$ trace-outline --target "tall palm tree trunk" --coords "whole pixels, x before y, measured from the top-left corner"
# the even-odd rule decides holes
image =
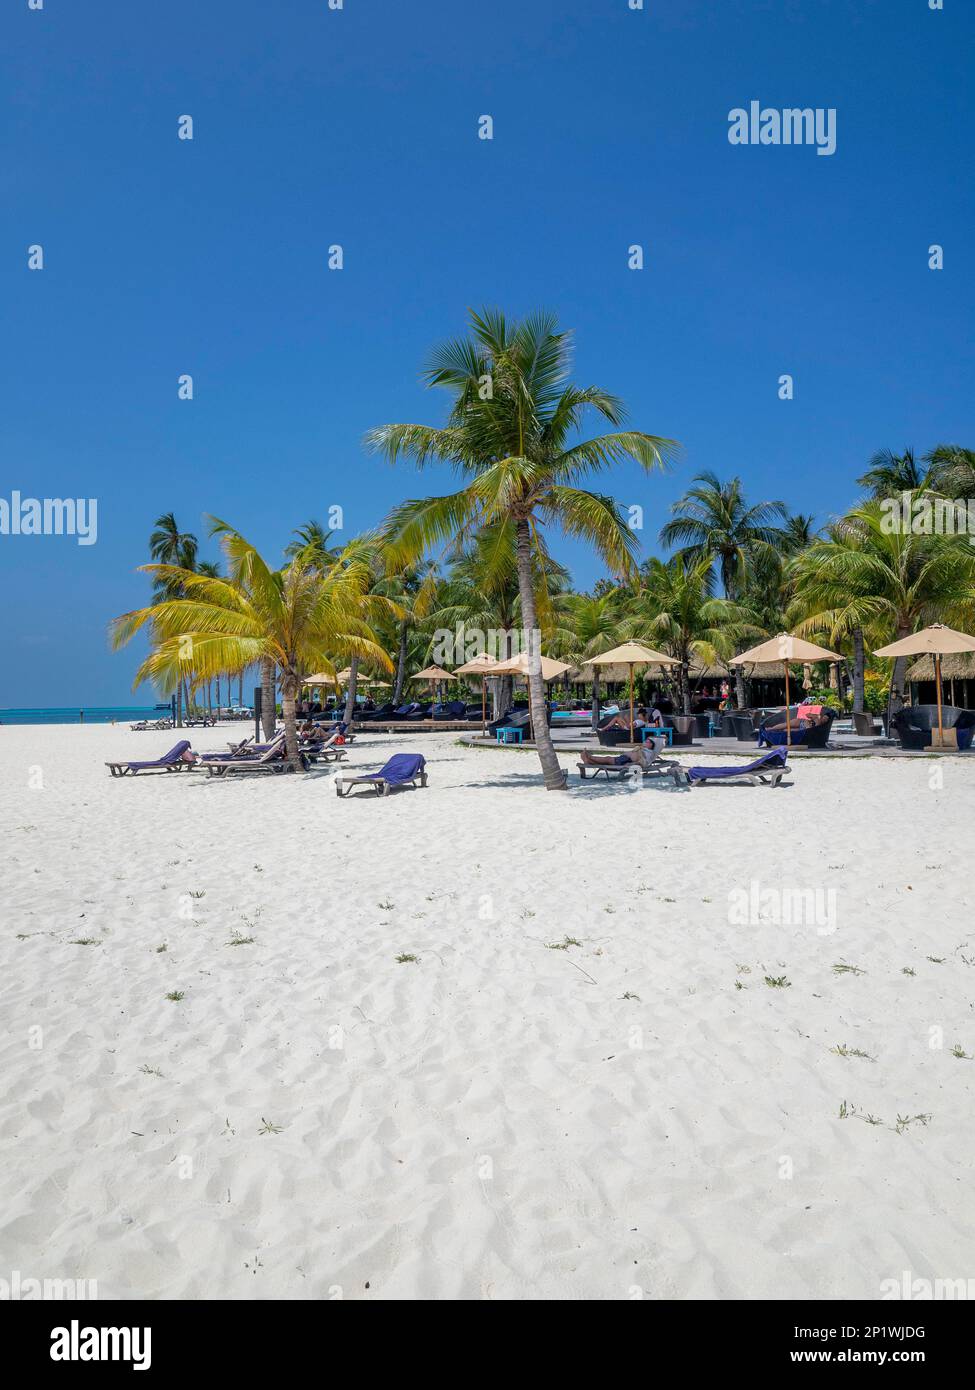
[[[864,712],[865,696],[865,658],[863,630],[858,627],[853,630],[854,668],[853,695],[853,712],[858,713]]]
[[[304,770],[298,742],[296,710],[297,678],[292,674],[282,676],[282,708],[285,733],[285,748],[287,757],[295,772]]]
[[[591,694],[591,724],[594,732],[598,730],[600,711],[600,686],[598,668],[594,666],[593,669],[594,673],[592,681]]]
[[[275,693],[275,670],[274,663],[266,659],[261,662],[261,673],[262,709],[261,714],[262,730],[265,741],[269,741],[273,735],[276,722]]]
[[[350,671],[344,715],[344,722],[351,727],[354,717],[356,698],[357,677],[359,661],[358,656],[353,656],[350,662]]]
[[[533,728],[534,740],[542,768],[546,790],[566,790],[567,772],[561,768],[552,740],[547,718],[547,708],[540,664],[534,659],[529,661],[528,688],[530,716]],[[531,565],[531,537],[528,521],[520,517],[516,523],[516,560],[521,602],[522,621],[529,634],[530,657],[539,657],[537,617]]]
[[[399,646],[396,675],[393,696],[393,703],[397,708],[401,702],[403,688],[405,680],[405,675],[407,656],[408,632],[407,622],[400,623]]]

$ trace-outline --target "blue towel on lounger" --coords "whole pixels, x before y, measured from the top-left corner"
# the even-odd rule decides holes
[[[776,748],[747,765],[732,766],[719,768],[699,766],[686,769],[688,777],[692,780],[705,778],[710,779],[731,779],[745,775],[766,771],[773,772],[776,768],[785,767],[787,759],[787,750],[783,748]]]
[[[182,760],[182,754],[190,748],[190,740],[181,740],[164,756],[155,760],[130,762],[126,765],[131,769],[146,769],[174,764]]]
[[[425,757],[418,755],[397,754],[390,758],[380,772],[367,775],[360,780],[382,780],[391,785],[398,785],[411,781],[420,775],[425,766]]]

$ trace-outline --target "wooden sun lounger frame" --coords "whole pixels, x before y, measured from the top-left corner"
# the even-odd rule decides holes
[[[580,761],[577,765],[581,780],[586,780],[590,775],[595,779],[601,773],[605,774],[608,782],[612,774],[619,778],[630,777],[632,769],[639,769],[643,778],[655,776],[670,776],[678,787],[686,781],[680,763],[657,758],[652,764],[645,766],[631,763],[625,766],[612,767],[607,765],[594,766]]]

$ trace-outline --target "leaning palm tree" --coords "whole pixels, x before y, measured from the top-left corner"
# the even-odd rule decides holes
[[[434,354],[425,375],[428,385],[448,388],[454,398],[446,426],[440,428],[415,424],[390,424],[371,431],[366,444],[392,461],[409,456],[420,468],[432,462],[447,463],[460,475],[464,485],[454,493],[407,502],[396,508],[386,522],[386,535],[405,564],[442,542],[463,543],[485,527],[510,519],[513,527],[522,621],[535,655],[539,645],[539,621],[533,564],[545,526],[554,526],[593,545],[614,574],[631,573],[634,568],[635,539],[614,499],[579,487],[582,480],[628,458],[648,470],[662,467],[674,442],[638,431],[619,430],[580,441],[576,437],[587,411],[593,410],[616,428],[625,420],[622,402],[601,388],[570,385],[571,338],[550,314],[540,312],[512,325],[497,311],[470,312],[471,337],[443,344]],[[534,661],[528,677],[530,711],[546,789],[563,789],[566,782],[550,737],[540,665]]]
[[[908,529],[891,529],[881,498],[856,506],[830,527],[828,537],[816,542],[792,562],[793,598],[790,616],[802,634],[827,633],[834,640],[850,637],[854,651],[854,708],[863,709],[864,637],[877,643],[904,637],[934,621],[961,624],[970,620],[975,592],[975,559],[965,537],[917,534]],[[901,695],[907,658],[895,660],[891,684],[891,693]]]
[[[673,518],[661,528],[660,540],[667,547],[679,546],[678,555],[693,563],[707,556],[717,568],[725,595],[732,601],[739,601],[749,578],[762,561],[772,559],[783,545],[783,525],[787,520],[787,511],[782,501],[766,501],[747,505],[740,477],[724,482],[711,470],[696,475],[691,488],[672,505]]]
[[[297,734],[296,699],[302,677],[310,668],[330,667],[328,652],[354,653],[388,669],[391,664],[362,616],[362,600],[372,576],[354,549],[325,575],[319,574],[311,557],[302,551],[282,569],[272,571],[253,546],[229,525],[213,518],[213,534],[220,534],[231,578],[215,578],[173,565],[142,566],[156,580],[173,585],[180,595],[120,616],[111,625],[112,644],[117,649],[148,625],[153,649],[136,674],[136,685],[147,679],[177,680],[189,666],[203,678],[220,670],[237,671],[255,662],[269,661],[280,675],[287,756],[295,771],[302,767]]]

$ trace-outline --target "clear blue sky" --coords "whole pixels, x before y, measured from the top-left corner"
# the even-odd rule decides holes
[[[348,536],[377,522],[397,499],[449,488],[449,475],[390,468],[362,454],[362,432],[392,419],[441,420],[445,402],[418,382],[430,346],[461,331],[467,305],[497,304],[513,315],[545,305],[577,332],[577,376],[620,393],[636,426],[683,442],[683,463],[664,480],[621,468],[610,490],[646,508],[648,544],[692,473],[706,467],[743,477],[751,498],[777,497],[822,519],[854,499],[854,479],[876,448],[975,442],[973,391],[972,0],[948,0],[939,14],[924,0],[648,0],[638,13],[623,0],[347,0],[339,13],[320,0],[216,0],[150,5],[124,0],[46,0],[41,12],[6,0],[0,24],[4,100],[0,280],[4,309],[1,495],[98,497],[99,542],[0,536],[0,706],[126,701],[137,653],[109,654],[106,621],[142,601],[147,581],[136,574],[154,518],[167,509],[203,538],[202,513],[223,515],[274,557],[300,522],[342,504]],[[836,107],[838,150],[828,158],[807,147],[732,147],[728,112],[755,99],[770,107]],[[589,555],[557,545],[583,587],[600,573]],[[627,270],[629,244],[646,246],[646,270]],[[188,113],[196,123],[193,143],[177,140],[177,118]],[[45,270],[27,271],[27,246],[44,245]],[[343,244],[347,268],[329,273],[327,247]],[[779,374],[795,376],[796,400],[777,399]],[[927,269],[929,244],[945,245],[945,270]],[[194,376],[194,402],[177,400],[178,375]],[[493,143],[475,138],[482,113],[495,120]]]

